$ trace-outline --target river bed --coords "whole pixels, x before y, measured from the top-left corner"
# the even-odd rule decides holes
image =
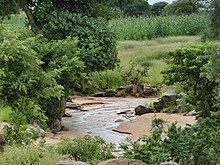
[[[73,110],[67,112],[73,116],[70,118],[64,118],[64,124],[66,128],[75,133],[79,135],[90,135],[99,136],[103,138],[108,142],[112,142],[113,143],[118,144],[129,136],[128,134],[122,134],[111,130],[117,127],[120,123],[128,121],[132,118],[134,112],[134,108],[140,105],[144,105],[147,100],[146,98],[84,98],[84,103],[92,100],[94,102],[101,103],[103,104],[95,104],[83,106],[83,111],[79,111]],[[128,112],[129,117],[124,114],[118,114],[126,111]],[[75,102],[82,102],[82,100],[76,99]]]

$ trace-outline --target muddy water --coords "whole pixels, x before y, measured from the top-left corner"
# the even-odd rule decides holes
[[[123,134],[115,132],[112,131],[112,129],[117,127],[121,122],[124,122],[129,120],[125,114],[117,114],[125,111],[129,111],[129,116],[131,117],[134,112],[134,108],[138,106],[139,105],[144,105],[146,101],[146,99],[140,98],[92,98],[95,100],[93,101],[102,102],[103,104],[92,105],[88,106],[84,106],[83,109],[87,111],[75,111],[77,110],[67,111],[73,116],[70,118],[65,118],[64,121],[64,125],[70,130],[77,134],[82,135],[92,135],[96,136],[96,135],[100,136],[106,140],[107,142],[111,142],[117,144],[118,144],[129,136],[128,134]]]

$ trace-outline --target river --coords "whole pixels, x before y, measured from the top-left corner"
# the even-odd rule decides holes
[[[103,138],[108,142],[112,142],[113,143],[118,144],[129,136],[130,135],[126,134],[118,133],[111,130],[115,128],[122,122],[129,121],[130,117],[132,118],[134,112],[134,108],[138,106],[139,105],[144,105],[147,100],[148,99],[140,98],[84,98],[84,102],[88,101],[88,102],[92,100],[93,102],[102,103],[104,104],[95,104],[84,106],[82,107],[84,111],[80,111],[72,110],[67,112],[73,116],[69,118],[64,118],[64,124],[66,128],[75,133],[81,135],[90,135],[99,136]],[[119,114],[117,113],[122,113],[126,111],[128,111],[129,118],[124,115],[126,114]]]

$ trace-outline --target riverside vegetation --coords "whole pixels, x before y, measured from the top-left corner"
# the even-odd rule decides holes
[[[92,87],[86,84],[87,80],[91,79],[104,88],[110,88],[126,84],[121,77],[121,70],[128,71],[132,68],[126,64],[132,59],[136,63],[134,71],[138,71],[144,67],[149,68],[148,74],[155,73],[156,77],[147,77],[141,78],[142,82],[160,83],[164,82],[168,85],[179,84],[186,95],[184,99],[195,110],[200,113],[200,119],[193,125],[182,128],[172,125],[168,130],[166,138],[162,139],[161,136],[165,122],[159,119],[155,119],[152,124],[152,136],[140,138],[138,142],[130,142],[121,145],[125,152],[124,157],[139,159],[150,164],[158,164],[164,161],[172,160],[182,164],[220,164],[220,155],[219,126],[220,115],[219,106],[219,62],[219,42],[212,43],[207,39],[219,39],[220,33],[219,16],[219,0],[213,1],[210,19],[203,13],[186,16],[174,16],[150,18],[130,18],[111,20],[108,25],[109,13],[103,16],[102,7],[105,7],[107,1],[91,1],[93,7],[85,11],[79,3],[73,6],[68,2],[61,8],[58,2],[49,3],[45,1],[33,3],[20,1],[12,1],[4,8],[4,12],[0,12],[1,16],[6,16],[15,13],[20,12],[19,8],[32,10],[33,18],[28,18],[32,31],[21,22],[16,23],[16,16],[23,21],[24,14],[16,15],[9,20],[4,19],[0,26],[0,94],[2,105],[0,113],[2,121],[7,120],[11,125],[4,128],[6,140],[6,144],[11,145],[4,148],[4,152],[0,155],[0,164],[45,164],[45,159],[48,164],[53,164],[60,159],[64,159],[63,154],[68,159],[82,160],[90,164],[94,164],[105,159],[113,158],[112,151],[114,147],[98,137],[82,137],[71,140],[64,140],[57,146],[52,147],[42,144],[34,146],[32,142],[39,137],[38,132],[29,129],[29,124],[36,124],[45,129],[52,125],[53,121],[62,119],[63,102],[68,95],[93,91]],[[126,38],[121,30],[122,25],[118,24],[123,23],[129,28],[130,20],[137,20],[139,27],[126,30],[126,35],[132,38]],[[116,36],[109,26],[118,31],[118,39],[134,39],[139,40],[157,38],[150,41],[120,41],[116,51]],[[198,41],[199,36],[185,36],[202,34],[204,39],[208,40],[209,44]],[[172,35],[185,35],[180,37],[156,38]],[[150,24],[152,29],[142,22],[150,21],[155,24]],[[119,60],[117,56],[118,49],[121,68],[117,68],[119,64]],[[87,7],[92,5],[88,2],[83,2]],[[136,36],[133,29],[139,29]],[[128,78],[131,82],[135,76]],[[169,24],[176,25],[175,29]],[[150,28],[154,31],[145,31]],[[163,79],[160,70],[163,70]]]

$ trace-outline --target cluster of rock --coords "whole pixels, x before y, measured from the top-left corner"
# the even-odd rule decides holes
[[[170,106],[175,105],[176,105],[177,99],[177,95],[175,90],[170,90],[172,91],[169,91],[165,93],[159,98],[158,99],[153,101],[153,106],[145,106],[139,105],[139,106],[135,108],[135,115],[140,115],[153,112],[167,112],[167,110]],[[176,111],[178,107],[179,106],[176,106]]]
[[[135,85],[123,86],[115,89],[105,90],[101,92],[97,93],[92,96],[97,97],[120,97],[124,96],[129,95],[137,97],[143,97],[145,98],[150,96],[154,96],[160,91],[161,87],[160,85],[153,85],[143,84],[141,85]]]
[[[99,163],[98,165],[147,165],[147,164],[139,160],[131,159],[121,158],[117,158],[119,159],[112,159],[105,161]],[[76,161],[64,160],[66,161],[60,161],[55,165],[88,165],[88,164],[84,162]],[[159,165],[179,165],[175,162],[170,161],[168,162],[164,162]]]
[[[177,95],[175,90],[172,90],[165,93],[159,98],[158,99],[153,101],[153,105],[151,106],[147,106],[139,105],[139,106],[135,108],[135,115],[142,115],[148,113],[156,112],[160,112],[167,113],[169,108],[172,108],[172,112],[175,113],[180,113],[181,111],[181,107],[178,102],[179,102],[178,95]],[[199,117],[199,113],[194,110],[192,110],[190,111],[185,113],[184,116],[196,116],[197,119]]]

